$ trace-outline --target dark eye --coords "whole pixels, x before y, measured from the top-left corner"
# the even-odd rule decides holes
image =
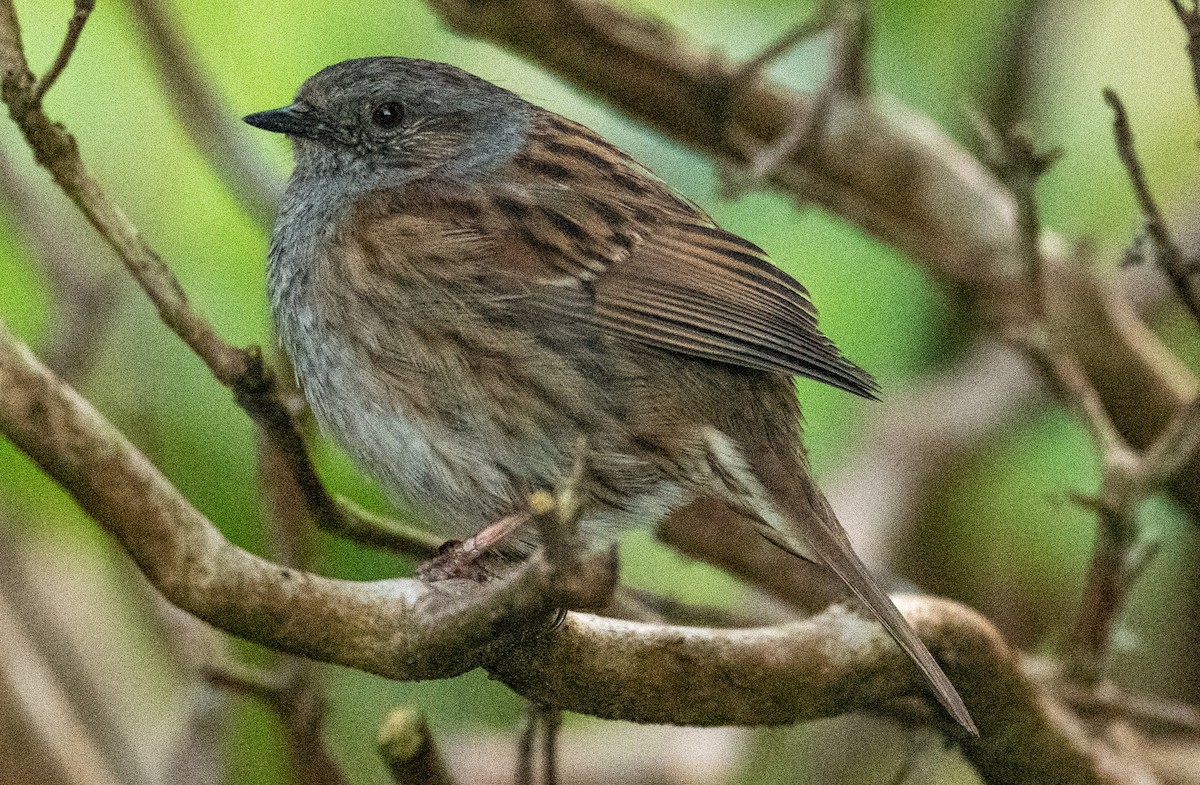
[[[372,112],[372,122],[377,126],[384,129],[391,129],[397,127],[403,122],[404,116],[404,110],[402,104],[392,101],[379,104]]]

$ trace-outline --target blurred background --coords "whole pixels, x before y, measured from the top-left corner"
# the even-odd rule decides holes
[[[453,36],[420,0],[209,2],[169,7],[234,116],[283,105],[310,74],[344,58],[391,53],[451,62],[596,129],[712,213],[719,223],[758,244],[810,289],[828,335],[880,380],[885,402],[938,388],[939,379],[959,374],[978,327],[917,266],[836,218],[768,193],[721,201],[712,163],[633,123],[590,97],[493,46]],[[1039,186],[1045,226],[1091,248],[1095,263],[1119,277],[1119,263],[1141,223],[1111,138],[1111,117],[1099,91],[1111,85],[1125,100],[1153,189],[1182,237],[1197,232],[1197,114],[1179,26],[1167,3],[1138,0],[955,3],[885,0],[877,3],[869,72],[875,90],[928,116],[969,149],[978,149],[965,108],[1023,117],[1041,147],[1060,146],[1065,155]],[[804,380],[798,384],[813,464],[870,562],[918,588],[962,600],[992,617],[1014,644],[1034,653],[1052,653],[1073,618],[1094,536],[1095,516],[1071,502],[1070,494],[1095,492],[1100,474],[1089,439],[1071,416],[1036,389],[1024,392],[966,443],[949,446],[906,508],[879,531],[855,514],[873,476],[861,467],[882,407]],[[0,203],[0,320],[42,355],[61,350],[65,322],[87,325],[68,363],[81,390],[236,544],[264,554],[263,504],[256,479],[254,428],[229,394],[159,320],[150,304],[40,169],[11,123],[0,123],[0,153],[9,187]],[[195,305],[232,344],[272,344],[263,278],[268,234],[230,196],[173,115],[131,10],[116,0],[100,3],[46,109],[76,135],[86,163],[177,274]],[[113,732],[131,754],[126,782],[160,770],[177,749],[197,686],[175,664],[150,593],[121,552],[24,456],[0,440],[0,559],[10,610],[22,591],[45,634],[63,636],[51,653],[75,648]],[[975,776],[935,735],[880,720],[848,718],[768,731],[643,729],[571,716],[566,721],[565,782],[590,758],[660,760],[659,782],[914,782],[971,783]],[[420,707],[463,782],[507,781],[522,711],[522,700],[478,672],[441,683],[402,684],[328,667],[328,747],[352,783],[388,781],[374,751],[376,731],[390,708]],[[1141,522],[1161,536],[1162,547],[1121,619],[1110,672],[1132,690],[1200,701],[1197,528],[1164,498],[1144,506]],[[813,11],[812,4],[787,0],[631,0],[621,5],[678,26],[695,39],[738,59],[750,56]],[[732,579],[654,543],[651,533],[629,533],[622,546],[624,580],[691,601],[735,605],[744,592]],[[228,724],[218,728],[232,783],[287,783],[282,733],[272,713],[251,699],[230,698]],[[67,1],[27,0],[17,3],[32,67],[43,72],[56,53],[72,9]],[[319,570],[359,580],[409,573],[411,563],[322,535]],[[69,689],[35,668],[18,634],[0,635],[0,663],[51,716]],[[1200,370],[1200,340],[1187,314],[1160,293],[1147,314],[1152,326],[1193,370]],[[333,446],[319,442],[318,465],[330,488],[384,513],[388,502]],[[826,45],[817,39],[773,65],[770,77],[802,89],[820,82]],[[291,163],[285,140],[244,127],[244,135],[284,182]],[[1029,31],[1028,59],[1015,71],[1006,45],[1021,27]],[[0,756],[23,754],[17,737],[0,735]],[[269,662],[265,652],[234,643],[247,662]],[[61,238],[48,256],[44,237]]]

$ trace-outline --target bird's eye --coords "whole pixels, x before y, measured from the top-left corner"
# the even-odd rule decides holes
[[[391,129],[397,127],[403,122],[404,116],[403,106],[399,102],[389,101],[376,106],[372,112],[372,122],[377,126],[384,129]]]

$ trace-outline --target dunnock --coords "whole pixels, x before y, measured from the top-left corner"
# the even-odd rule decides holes
[[[249,115],[248,124],[292,137],[296,161],[271,242],[268,285],[276,326],[320,425],[381,482],[446,531],[462,536],[483,530],[477,548],[528,543],[526,504],[530,489],[550,486],[568,471],[581,437],[588,448],[589,502],[579,524],[584,537],[607,543],[624,527],[653,525],[696,499],[718,500],[731,525],[748,519],[772,544],[833,571],[875,615],[916,664],[949,714],[973,734],[976,728],[950,680],[858,558],[807,468],[792,377],[799,374],[869,398],[875,383],[820,333],[806,289],[770,263],[761,248],[718,227],[705,213],[592,131],[449,65],[419,60],[379,57],[342,62],[311,76],[288,107]]]

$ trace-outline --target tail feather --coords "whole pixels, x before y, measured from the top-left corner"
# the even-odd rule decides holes
[[[958,692],[928,649],[853,550],[849,540],[820,491],[810,485],[810,513],[804,517],[806,525],[797,524],[791,516],[787,516],[788,532],[769,532],[781,538],[767,536],[779,546],[798,556],[811,559],[813,555],[836,574],[867,607],[919,669],[938,701],[961,726],[974,736],[978,736],[978,730]],[[802,544],[792,542],[798,537]]]
[[[921,672],[941,705],[967,731],[977,736],[978,731],[959,694],[932,655],[857,556],[849,539],[824,496],[811,480],[801,454],[790,451],[785,445],[776,449],[756,443],[753,437],[739,439],[756,447],[747,453],[753,457],[753,467],[748,463],[736,442],[714,428],[706,432],[707,446],[706,462],[716,481],[713,486],[728,504],[756,521],[763,536],[787,552],[825,566],[834,572],[872,612]]]

